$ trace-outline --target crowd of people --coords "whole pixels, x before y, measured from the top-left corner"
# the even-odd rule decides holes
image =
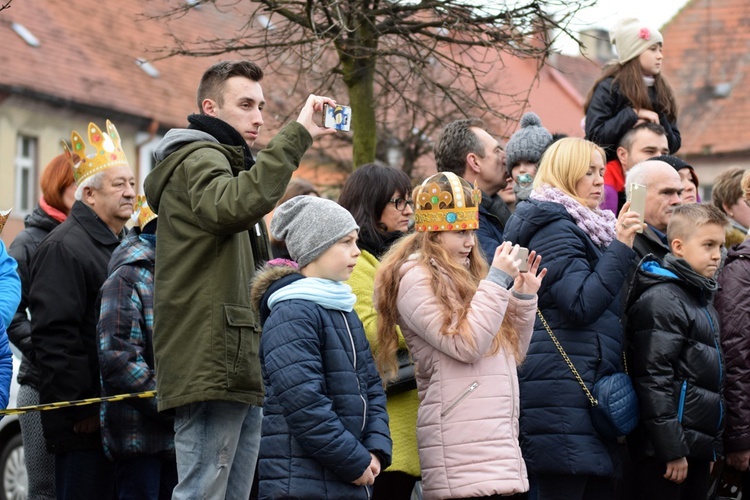
[[[25,414],[21,419],[30,498],[393,499],[517,498],[534,500],[707,499],[713,471],[738,470],[750,492],[750,171],[729,168],[716,179],[709,204],[701,203],[696,169],[675,155],[681,146],[675,98],[661,72],[663,36],[637,19],[623,19],[611,32],[619,59],[604,69],[585,104],[585,139],[551,135],[534,112],[525,114],[504,148],[479,118],[460,119],[444,125],[434,149],[437,171],[415,187],[405,172],[377,163],[360,166],[346,181],[337,202],[320,197],[314,186],[291,176],[315,138],[335,132],[319,125],[318,115],[334,100],[311,94],[298,115],[255,156],[251,149],[263,124],[262,68],[248,61],[217,62],[203,74],[188,128],[169,130],[155,151],[156,166],[144,181],[145,196],[136,196],[134,176],[113,123],[71,135],[71,148],[51,161],[41,176],[42,197],[8,251],[0,244],[0,405],[6,405],[11,369],[8,339],[21,351],[20,406],[156,391],[156,397],[126,399]],[[593,411],[598,382],[625,372],[639,409],[633,428],[610,434]],[[627,197],[633,184],[646,190],[642,209]]]

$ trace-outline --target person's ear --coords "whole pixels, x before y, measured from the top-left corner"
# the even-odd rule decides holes
[[[616,155],[624,171],[626,167],[628,159],[628,152],[625,147],[619,146],[616,151]]]
[[[677,257],[682,258],[684,255],[684,242],[679,238],[674,238],[670,243],[670,248],[672,253]]]
[[[203,114],[214,117],[216,117],[216,112],[217,106],[216,102],[211,99],[207,98],[202,101],[202,110]]]
[[[733,214],[731,209],[731,205],[729,205],[725,202],[722,202],[723,211],[730,217],[733,217]]]
[[[479,156],[475,153],[468,153],[466,160],[467,168],[471,169],[471,171],[477,174],[481,173],[481,168],[479,162]]]
[[[82,193],[82,201],[91,206],[93,206],[95,201],[94,192],[94,188],[90,186],[87,186],[83,188]]]

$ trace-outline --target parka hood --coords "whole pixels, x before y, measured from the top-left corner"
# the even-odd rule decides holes
[[[155,235],[147,234],[141,234],[136,228],[132,228],[119,246],[114,250],[109,263],[108,274],[111,275],[114,271],[123,266],[127,265],[148,268],[152,273],[154,269],[155,251]]]
[[[60,224],[46,213],[40,206],[36,206],[33,210],[24,220],[24,224],[25,228],[36,227],[34,228],[39,228],[48,232],[52,230]]]
[[[233,147],[220,144],[218,140],[206,132],[192,129],[171,129],[164,137],[158,145],[154,153],[154,157],[157,163],[153,170],[148,174],[144,182],[144,190],[149,205],[157,215],[162,192],[169,181],[175,169],[179,167],[188,156],[198,149],[205,148],[213,148],[226,154],[227,149],[234,149]],[[237,147],[238,153],[242,159],[241,147]]]
[[[540,228],[560,219],[567,219],[572,221],[572,218],[561,204],[550,202],[531,199],[519,204],[512,217],[517,218],[517,223],[506,225],[504,236],[506,240],[512,241],[527,248],[531,238]]]
[[[668,254],[664,261],[660,261],[652,254],[648,254],[639,263],[631,284],[625,304],[626,313],[645,290],[659,283],[672,282],[690,291],[707,303],[712,301],[713,295],[718,289],[718,285],[715,280],[700,276],[683,260]]]
[[[739,258],[750,258],[750,239],[746,239],[746,240],[738,245],[731,247],[728,251],[725,263],[725,265]]]
[[[268,305],[268,300],[272,293],[304,277],[297,268],[287,264],[282,264],[266,263],[256,274],[251,285],[251,303],[253,308],[259,315],[262,327],[271,311]]]

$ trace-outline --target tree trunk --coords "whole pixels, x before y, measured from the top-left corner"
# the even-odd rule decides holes
[[[374,80],[375,58],[366,61],[358,60],[357,68],[350,72],[345,63],[344,68],[345,74],[343,78],[348,88],[349,104],[352,109],[353,169],[365,164],[374,161],[377,143],[374,90]]]
[[[376,52],[378,41],[366,23],[362,23],[350,36],[354,38],[350,40],[345,39],[336,44],[343,71],[342,79],[347,87],[349,99],[349,105],[352,109],[353,169],[376,160],[377,132],[375,110],[374,88],[375,72],[377,61]]]

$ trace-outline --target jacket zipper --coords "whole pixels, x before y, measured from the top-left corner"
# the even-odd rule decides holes
[[[473,382],[463,394],[444,410],[441,414],[443,417],[447,415],[460,403],[474,391],[479,385],[477,381]]]
[[[716,348],[719,362],[719,387],[722,387],[723,383],[723,365],[722,352],[716,338],[716,335],[714,322],[707,308],[703,308],[704,312],[708,318],[711,329],[713,339],[715,348]],[[720,396],[719,403],[719,411],[720,409],[719,421],[717,425],[717,430],[721,428],[721,426],[723,419],[723,401]]]
[[[361,431],[364,431],[366,425],[367,413],[367,403],[366,399],[362,395],[361,385],[359,380],[359,376],[357,372],[357,366],[356,349],[352,334],[345,315],[344,313],[340,311],[345,323],[349,337],[352,349],[353,360],[353,364],[355,375],[357,381],[358,391],[359,396],[363,403],[363,418],[362,422]]]
[[[678,408],[678,422],[682,423],[686,395],[687,387],[687,381],[685,380],[682,384],[681,388],[679,401]]]

